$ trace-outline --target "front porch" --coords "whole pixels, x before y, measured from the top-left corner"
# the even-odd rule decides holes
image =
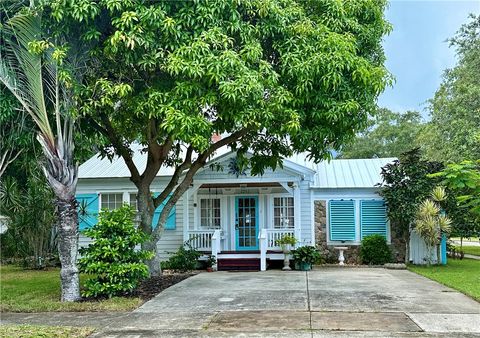
[[[184,205],[189,207],[184,208],[184,241],[188,241],[191,246],[202,253],[215,256],[220,264],[219,269],[240,269],[249,267],[253,269],[258,263],[258,270],[265,271],[267,267],[267,260],[283,260],[283,254],[277,240],[286,235],[291,235],[301,242],[300,215],[300,190],[296,181],[279,181],[257,182],[262,178],[250,179],[238,179],[230,183],[208,182],[196,182],[184,196]]]

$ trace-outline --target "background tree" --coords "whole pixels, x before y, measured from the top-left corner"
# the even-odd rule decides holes
[[[337,149],[354,136],[355,131],[366,124],[367,112],[372,110],[375,100],[391,78],[383,65],[385,59],[381,43],[390,26],[383,18],[387,1],[368,2],[361,0],[345,2],[272,1],[254,0],[238,2],[214,1],[166,1],[146,2],[138,0],[122,1],[102,0],[97,2],[52,0],[48,8],[55,21],[51,25],[52,29],[81,37],[90,50],[92,58],[80,97],[86,127],[104,136],[113,152],[104,151],[104,155],[122,157],[130,171],[132,181],[138,189],[138,203],[141,229],[152,237],[142,248],[154,251],[170,210],[189,187],[195,174],[220,147],[228,146],[243,157],[248,149],[254,154],[248,159],[252,174],[262,173],[266,167],[274,168],[281,164],[281,158],[297,151],[307,151],[316,162],[330,155],[329,149]],[[152,197],[150,185],[162,166],[172,166],[174,170],[171,180],[158,196]],[[140,168],[133,162],[131,145],[139,141],[147,157],[146,168]],[[153,210],[166,201],[156,228],[152,227]],[[152,275],[160,273],[159,256],[149,266]],[[211,140],[214,134],[222,135],[221,140]]]
[[[408,111],[404,113],[394,112],[386,108],[378,108],[373,115],[369,117],[368,123],[368,127],[357,135],[353,141],[342,148],[338,157],[341,158],[370,158],[393,157],[398,157],[403,153],[415,147],[417,135],[422,127],[422,120],[420,114],[415,111]]]
[[[2,24],[2,43],[3,47],[0,51],[0,81],[13,94],[27,114],[32,118],[38,129],[37,137],[44,155],[43,170],[49,184],[55,195],[55,204],[57,213],[59,237],[58,246],[61,268],[62,301],[74,301],[79,299],[79,277],[76,262],[78,243],[78,225],[75,194],[78,168],[73,159],[73,121],[67,114],[72,104],[70,100],[67,82],[70,75],[61,68],[66,56],[66,51],[61,47],[56,46],[43,35],[40,14],[25,8],[22,12]],[[53,117],[55,121],[55,128],[52,128],[49,119]]]
[[[395,234],[395,238],[401,239],[401,244],[405,249],[405,262],[408,262],[409,256],[409,248],[410,232],[415,220],[419,206],[429,195],[436,183],[434,179],[428,178],[427,175],[434,173],[442,169],[441,163],[422,160],[420,149],[417,148],[400,155],[399,159],[383,167],[381,174],[384,182],[381,185],[382,189],[379,194],[384,198],[388,207],[387,210],[388,217],[391,223],[391,229]]]
[[[459,162],[463,160],[475,160],[480,158],[480,78],[479,74],[480,68],[480,16],[472,16],[470,22],[462,26],[455,37],[450,40],[451,46],[455,48],[458,62],[454,68],[445,71],[442,84],[435,94],[434,98],[430,102],[430,110],[431,120],[420,135],[419,140],[425,150],[425,156],[430,159],[445,162]]]

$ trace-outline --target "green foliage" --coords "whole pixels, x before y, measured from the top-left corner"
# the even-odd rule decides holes
[[[201,256],[201,253],[191,246],[191,245],[188,241],[178,248],[177,252],[172,254],[168,260],[162,263],[162,268],[167,269],[176,270],[182,272],[190,271],[196,269],[199,257]]]
[[[443,167],[440,163],[426,161],[421,159],[421,151],[417,148],[405,153],[401,155],[399,160],[396,160],[382,168],[381,174],[383,179],[382,189],[379,193],[384,199],[388,207],[387,212],[392,228],[398,238],[402,238],[406,245],[409,239],[409,233],[414,222],[419,204],[427,198],[432,190],[436,183],[435,179],[428,178],[427,175],[438,171]]]
[[[217,261],[215,256],[213,255],[209,255],[208,259],[206,261],[206,265],[207,267],[211,267],[216,264]]]
[[[292,250],[292,255],[295,262],[301,262],[309,264],[314,264],[320,261],[321,257],[320,252],[313,246],[302,246],[294,250]]]
[[[444,189],[440,187],[436,187],[432,192],[431,199],[426,199],[419,205],[415,221],[415,230],[420,237],[425,241],[427,248],[427,260],[428,264],[431,264],[432,254],[432,250],[435,246],[440,244],[443,233],[450,233],[452,220],[442,213],[440,202],[446,201],[446,195]]]
[[[136,246],[144,242],[147,238],[142,232],[136,229],[133,222],[135,212],[130,206],[126,205],[121,208],[112,211],[104,210],[100,213],[98,223],[91,228],[84,231],[85,235],[93,239],[93,243],[87,247],[79,250],[82,256],[79,260],[79,267],[81,272],[93,276],[85,282],[83,295],[89,297],[110,297],[127,293],[135,289],[141,279],[148,277],[148,269],[143,260],[151,258],[152,252],[134,249]]]
[[[360,256],[363,264],[383,265],[384,264],[392,261],[392,253],[390,249],[384,236],[375,234],[364,237],[362,240],[360,248]]]
[[[276,241],[276,245],[283,246],[281,247],[288,245],[294,246],[297,242],[296,238],[292,235],[283,235],[281,238]]]
[[[480,99],[480,78],[477,73],[480,68],[480,15],[475,16],[471,15],[470,22],[463,25],[456,35],[450,41],[450,45],[456,49],[457,65],[451,69],[444,71],[443,81],[430,103],[430,109],[431,120],[419,136],[419,142],[424,145],[426,158],[444,162],[459,162],[463,160],[476,160],[480,158]]]
[[[440,172],[430,175],[430,177],[438,178],[442,179],[442,184],[448,188],[456,198],[455,202],[449,204],[447,212],[450,214],[453,213],[454,227],[454,234],[464,237],[468,237],[480,234],[480,160],[478,161],[463,161],[459,163],[450,163]]]
[[[6,176],[0,183],[0,214],[7,217],[8,230],[0,235],[1,241],[1,259],[12,258],[16,260],[22,260],[24,265],[31,268],[42,268],[48,265],[55,264],[57,234],[55,225],[56,219],[54,206],[52,202],[54,197],[52,192],[38,167],[33,167],[28,169],[28,178],[25,185],[21,185],[14,177]]]
[[[364,158],[387,157],[398,157],[403,153],[411,149],[417,144],[416,138],[418,133],[422,127],[421,115],[415,111],[408,111],[404,113],[400,113],[394,112],[386,108],[378,108],[369,119],[367,128],[356,136],[355,141],[342,148],[339,158]]]

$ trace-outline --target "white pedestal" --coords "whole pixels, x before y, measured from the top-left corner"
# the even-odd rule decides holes
[[[339,265],[343,266],[344,265],[344,261],[345,259],[343,254],[345,249],[346,250],[349,248],[347,247],[334,247],[335,250],[339,250]]]

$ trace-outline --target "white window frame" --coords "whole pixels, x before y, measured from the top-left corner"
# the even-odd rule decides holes
[[[270,197],[271,195],[270,210],[271,208],[270,219],[271,229],[295,229],[295,223],[296,219],[295,214],[295,197],[289,194],[271,194]],[[294,214],[288,218],[293,218],[293,224],[286,227],[275,228],[275,199],[277,198],[285,199],[287,198],[291,198],[293,202],[292,206],[291,206],[293,213]],[[284,206],[281,208],[290,208]]]
[[[122,195],[121,202],[120,208],[125,202],[125,196],[123,192],[119,191],[101,191],[103,192],[99,192],[99,210],[103,210],[105,208],[101,207],[103,206],[103,201],[104,195]],[[113,209],[107,208],[109,210],[114,210],[118,208]],[[115,203],[117,203],[117,200],[115,200]],[[108,203],[110,204],[110,200]]]
[[[197,197],[195,219],[195,229],[200,230],[212,230],[223,229],[225,216],[224,215],[225,210],[224,205],[224,196],[216,195],[212,196],[198,194]],[[202,208],[201,201],[204,200],[215,200],[219,200],[219,210],[220,214],[219,219],[219,227],[214,227],[202,226],[201,218],[201,212]],[[213,216],[212,221],[214,217]]]

